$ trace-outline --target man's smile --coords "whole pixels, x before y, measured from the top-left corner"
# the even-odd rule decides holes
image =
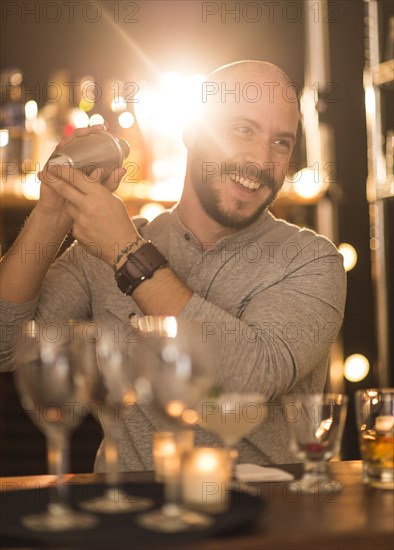
[[[228,175],[232,181],[249,190],[253,192],[259,189],[261,186],[260,182],[252,180],[248,178],[242,177],[235,173],[229,173]]]

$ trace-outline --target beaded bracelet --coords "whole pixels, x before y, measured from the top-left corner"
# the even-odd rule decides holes
[[[122,258],[123,257],[127,255],[134,250],[132,249],[136,247],[137,247],[138,244],[144,240],[141,236],[138,236],[137,240],[131,243],[130,243],[123,248],[115,258],[113,265],[113,268],[115,272],[117,268],[117,265]]]

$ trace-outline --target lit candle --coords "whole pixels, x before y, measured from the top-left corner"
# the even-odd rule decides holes
[[[153,433],[153,455],[155,467],[155,477],[156,481],[162,482],[169,478],[179,476],[181,460],[183,454],[192,450],[193,446],[194,434],[191,430],[186,430],[177,434],[170,432],[157,432]]]
[[[390,415],[383,415],[375,418],[375,429],[379,432],[389,432],[393,429],[394,425],[394,416]]]
[[[182,467],[182,490],[184,503],[191,506],[204,509],[209,512],[216,513],[225,511],[228,506],[228,500],[231,476],[231,461],[227,449],[197,448],[190,453],[185,455]]]

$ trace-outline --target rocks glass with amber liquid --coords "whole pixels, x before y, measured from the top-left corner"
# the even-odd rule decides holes
[[[307,494],[332,494],[341,490],[341,486],[338,481],[330,479],[327,469],[327,461],[338,454],[342,437],[346,416],[348,399],[346,395],[330,393],[326,394],[289,394],[282,397],[283,413],[287,422],[291,454],[304,462],[304,473],[302,478],[289,485],[289,489],[296,492],[302,491]]]
[[[394,388],[383,388],[381,389],[373,389],[357,390],[356,395],[356,413],[359,432],[360,450],[363,463],[363,481],[374,487],[385,489],[394,489]]]

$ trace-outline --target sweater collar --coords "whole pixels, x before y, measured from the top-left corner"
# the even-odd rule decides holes
[[[222,238],[214,244],[214,247],[219,247],[226,243],[226,244],[247,242],[258,239],[271,228],[275,218],[267,208],[260,217],[247,227]],[[177,204],[170,212],[170,225],[180,236],[191,243],[195,244],[200,249],[206,248],[201,244],[193,233],[183,222],[180,217]]]

